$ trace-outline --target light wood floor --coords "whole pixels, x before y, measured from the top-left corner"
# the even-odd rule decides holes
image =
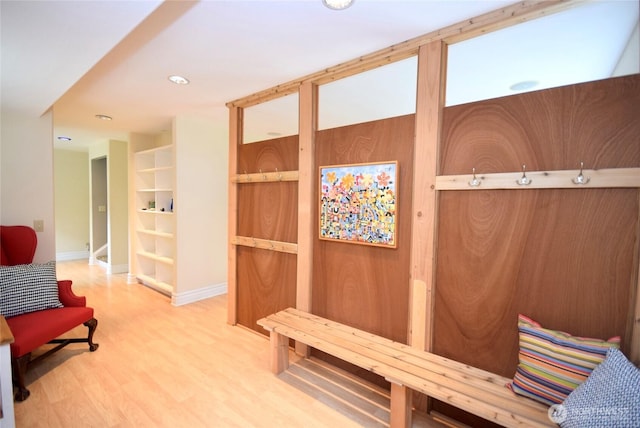
[[[86,261],[58,262],[58,279],[73,279],[75,294],[87,296],[88,305],[94,307],[99,324],[94,339],[101,346],[95,353],[89,352],[86,344],[72,344],[31,368],[27,374],[27,386],[32,394],[25,402],[15,404],[16,424],[18,428],[35,427],[173,427],[329,427],[388,426],[388,393],[365,384],[318,361],[309,360],[299,361],[283,374],[276,376],[269,371],[268,338],[247,329],[226,324],[226,295],[174,308],[167,297],[143,286],[126,284],[126,275],[105,275],[101,267],[87,265]],[[414,418],[414,427],[438,426],[421,414]],[[77,337],[86,336],[86,327],[81,327],[73,331]]]

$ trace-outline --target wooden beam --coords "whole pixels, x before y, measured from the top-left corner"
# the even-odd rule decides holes
[[[231,180],[237,174],[238,148],[242,143],[243,117],[243,109],[238,107],[229,107],[229,155],[228,205],[228,257],[227,280],[228,297],[227,300],[227,322],[232,325],[237,324],[237,262],[236,245],[233,244],[233,240],[237,234],[238,204],[237,189],[237,184]]]
[[[438,153],[445,86],[447,45],[440,40],[421,47],[418,56],[418,69],[415,148],[412,207],[411,276],[411,300],[412,316],[421,314],[415,320],[409,319],[409,343],[413,346],[417,345],[426,350],[431,350],[432,337],[433,297],[436,233],[437,193],[435,189],[435,183],[438,170]],[[417,301],[419,295],[423,295],[424,302]],[[422,312],[416,307],[420,305],[425,305]]]
[[[314,164],[315,156],[315,138],[318,122],[318,89],[317,85],[307,82],[300,87],[299,102],[299,144],[298,199],[298,238],[296,308],[308,312],[312,312],[312,281],[313,259],[313,245],[315,234],[313,222],[314,214],[311,208],[316,206],[314,187],[315,177],[316,177]],[[296,342],[296,353],[305,356],[309,355],[309,348],[305,344]]]
[[[229,241],[234,245],[238,245],[261,249],[293,254],[297,254],[298,250],[298,245],[294,243],[249,237],[241,236],[235,236]]]
[[[531,0],[520,2],[449,26],[391,46],[360,57],[319,71],[311,74],[227,103],[228,106],[248,107],[297,92],[300,85],[307,82],[319,85],[334,81],[380,67],[416,55],[420,47],[435,41],[444,41],[450,44],[458,42],[520,23],[562,11],[584,2],[584,0]]]
[[[243,173],[230,177],[233,183],[244,184],[268,182],[293,181],[298,181],[298,171],[275,171],[273,172]]]

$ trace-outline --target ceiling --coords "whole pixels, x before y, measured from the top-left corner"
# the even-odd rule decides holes
[[[216,123],[221,143],[226,145],[228,111],[225,103],[508,5],[514,1],[358,0],[347,10],[335,11],[323,7],[321,0],[185,1],[0,1],[1,79],[2,108],[39,116],[53,107],[54,134],[72,137],[72,142],[54,141],[56,147],[84,151],[90,144],[108,139],[128,140],[129,132],[157,133],[170,128],[172,117],[185,114],[204,115]],[[507,87],[522,80],[538,80],[536,89],[611,76],[633,33],[637,39],[638,0],[598,1],[450,47],[447,101],[453,104],[514,93]],[[353,77],[327,86],[323,101],[336,118],[325,120],[325,127],[362,119],[347,117],[345,111],[365,111],[370,119],[389,114],[362,106],[385,105],[401,115],[415,107],[415,60],[408,60],[361,77]],[[273,116],[264,115],[262,135],[286,134],[288,130],[274,129]],[[190,79],[190,85],[173,85],[166,77],[177,73]],[[373,92],[368,77],[378,79],[374,86],[385,103],[376,103],[367,98]],[[97,113],[113,117],[111,121],[97,120]],[[392,94],[408,94],[395,102]]]

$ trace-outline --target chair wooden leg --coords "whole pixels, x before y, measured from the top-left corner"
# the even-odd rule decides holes
[[[30,396],[30,391],[26,388],[25,383],[25,376],[28,365],[31,359],[31,353],[29,353],[17,358],[12,358],[13,366],[13,373],[14,371],[13,379],[14,383],[17,387],[17,391],[14,397],[16,401],[20,402],[25,400]]]
[[[97,319],[93,318],[84,323],[84,325],[88,327],[88,334],[87,343],[88,341],[90,351],[92,352],[98,349],[99,345],[100,344],[94,343],[93,342],[93,335],[97,327],[98,322]]]

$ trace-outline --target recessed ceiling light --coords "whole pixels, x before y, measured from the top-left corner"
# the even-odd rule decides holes
[[[530,89],[538,85],[539,83],[540,82],[534,80],[531,80],[527,81],[522,81],[514,84],[510,86],[510,89],[514,91],[521,91]]]
[[[347,8],[353,4],[354,0],[322,0],[323,4],[330,9],[335,10],[342,10]]]
[[[71,137],[65,136],[58,136],[57,139],[61,141],[71,141],[72,139]]]
[[[190,81],[186,78],[182,76],[176,75],[172,75],[168,77],[169,80],[174,83],[180,85],[186,85],[190,83]]]
[[[107,115],[101,114],[97,114],[94,116],[98,119],[107,121],[111,121],[112,119],[112,117]]]

